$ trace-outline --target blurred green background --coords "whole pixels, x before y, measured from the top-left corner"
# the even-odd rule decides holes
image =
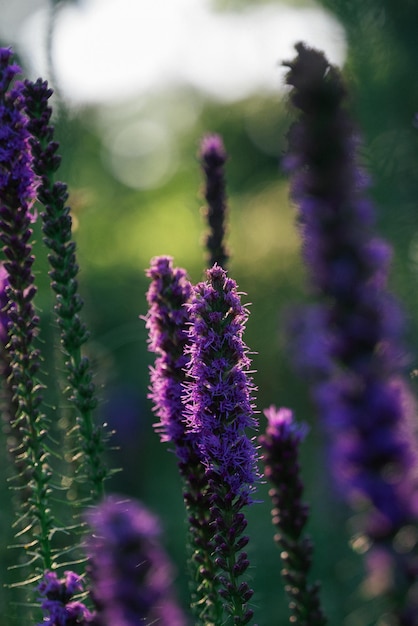
[[[152,256],[163,254],[173,255],[175,264],[186,268],[193,282],[202,279],[206,259],[202,244],[205,226],[201,211],[202,177],[196,155],[200,137],[208,131],[221,133],[230,157],[226,167],[229,204],[228,244],[231,251],[230,273],[252,306],[245,339],[253,352],[258,411],[273,403],[294,408],[298,419],[310,423],[310,433],[303,450],[303,473],[306,483],[306,498],[313,508],[309,528],[315,543],[313,578],[322,579],[324,604],[331,624],[366,626],[376,623],[379,600],[363,596],[361,556],[347,545],[356,523],[335,494],[326,461],[326,447],[303,380],[297,379],[289,364],[283,318],[289,307],[307,300],[294,211],[288,200],[288,182],[279,165],[286,146],[285,136],[291,120],[277,73],[277,92],[259,88],[235,98],[217,98],[192,84],[168,83],[144,94],[114,101],[74,102],[64,88],[57,90],[55,124],[63,161],[59,177],[69,184],[75,238],[77,242],[80,287],[85,303],[84,318],[92,334],[87,349],[94,364],[101,403],[97,418],[116,430],[108,463],[121,469],[107,489],[138,497],[163,518],[166,546],[176,565],[178,594],[185,607],[188,596],[185,547],[186,527],[175,458],[159,441],[151,426],[154,420],[147,395],[148,369],[153,357],[147,351],[147,334],[140,316],[145,314],[148,283],[144,273]],[[344,71],[352,93],[352,108],[364,137],[363,160],[372,176],[380,232],[394,246],[393,285],[408,311],[406,342],[412,354],[410,369],[414,369],[418,327],[413,318],[417,300],[417,262],[416,205],[418,194],[418,83],[415,79],[418,60],[418,4],[413,0],[323,0],[322,4],[341,24],[334,37],[346,37],[347,53]],[[259,501],[249,511],[251,579],[255,592],[253,602],[258,626],[270,626],[287,623],[287,608],[280,578],[279,551],[274,547],[267,484],[260,485]],[[37,277],[39,289],[37,304],[42,316],[45,381],[54,405],[53,371],[58,367],[44,250],[37,232]],[[14,574],[5,570],[17,557],[4,546],[12,542],[10,494],[2,481],[1,531],[5,540],[1,555],[2,583],[12,581]],[[213,10],[234,16],[259,5],[315,9],[320,5],[300,2],[283,4],[276,1],[226,0],[213,3]],[[12,607],[10,591],[2,589],[0,599],[4,626],[15,624],[14,617],[26,609]],[[13,2],[15,16],[28,15],[43,3],[29,3]],[[18,58],[26,72],[36,71],[26,50]],[[69,1],[51,3],[57,17],[66,6],[89,4]],[[60,88],[60,78],[49,65],[49,76]],[[1,460],[2,476],[9,476],[6,456]],[[16,43],[3,33],[2,46]],[[53,39],[54,20],[45,34]],[[13,8],[0,5],[9,19]],[[260,414],[260,431],[265,427],[264,417]],[[52,420],[58,411],[50,409]],[[273,58],[272,65],[284,59]]]

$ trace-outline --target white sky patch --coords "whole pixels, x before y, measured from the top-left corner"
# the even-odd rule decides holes
[[[214,12],[208,0],[87,0],[77,5],[69,5],[60,12],[55,28],[53,55],[59,86],[66,98],[75,103],[108,103],[152,92],[171,85],[191,84],[219,100],[232,101],[244,97],[257,90],[277,91],[281,87],[282,73],[279,68],[281,60],[294,58],[294,44],[301,40],[324,51],[331,62],[341,65],[345,57],[346,45],[343,30],[329,14],[318,8],[297,8],[278,3],[265,5],[236,12]],[[48,21],[46,8],[41,8],[22,21],[16,35],[18,48],[32,64],[34,73],[47,76],[45,38]]]

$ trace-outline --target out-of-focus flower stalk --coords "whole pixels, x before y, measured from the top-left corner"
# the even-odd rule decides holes
[[[286,408],[277,409],[273,406],[264,411],[268,421],[265,434],[258,438],[263,450],[262,458],[265,468],[265,475],[272,486],[269,492],[273,504],[272,520],[278,531],[274,538],[280,549],[283,564],[282,575],[285,582],[285,589],[290,599],[291,623],[300,626],[324,626],[327,622],[320,603],[318,583],[310,584],[307,578],[311,568],[313,545],[311,540],[304,532],[309,513],[309,507],[302,502],[303,484],[300,476],[299,447],[306,433],[306,428],[295,423],[292,411]]]
[[[227,156],[221,136],[215,134],[204,135],[200,146],[199,157],[205,177],[204,197],[207,203],[204,212],[208,223],[209,229],[205,242],[208,253],[208,268],[216,264],[226,269],[229,256],[225,243],[226,223],[226,217],[227,211],[224,168]]]
[[[387,279],[390,253],[387,245],[375,236],[375,210],[366,195],[366,177],[357,163],[358,140],[346,107],[346,91],[338,70],[330,65],[322,53],[298,43],[296,58],[288,64],[287,84],[291,86],[290,99],[299,115],[289,134],[289,151],[287,163],[292,175],[292,196],[299,209],[299,219],[303,242],[303,254],[309,273],[309,283],[320,304],[307,319],[301,347],[305,368],[311,376],[313,396],[331,436],[333,472],[350,502],[366,501],[369,506],[364,530],[373,541],[391,552],[397,575],[397,618],[400,624],[410,624],[403,616],[416,574],[412,576],[411,556],[396,554],[394,538],[403,527],[418,522],[418,495],[414,449],[416,441],[405,436],[405,415],[398,380],[402,376],[401,347],[402,315],[387,287]]]
[[[139,502],[112,495],[108,497],[90,510],[87,514],[87,520],[90,530],[86,545],[91,596],[96,609],[93,626],[137,626],[141,624],[161,624],[161,626],[185,626],[186,620],[175,599],[172,583],[173,576],[172,567],[160,542],[161,530],[159,520]]]

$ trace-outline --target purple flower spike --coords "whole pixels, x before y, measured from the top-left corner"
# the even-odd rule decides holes
[[[57,574],[51,571],[46,571],[42,580],[37,587],[42,600],[41,607],[44,611],[46,615],[45,620],[37,626],[86,626],[93,621],[94,616],[82,602],[73,599],[73,596],[83,591],[83,583],[81,578],[75,573],[71,571],[66,571],[63,579],[58,579]]]
[[[32,167],[33,159],[30,147],[30,134],[28,130],[28,120],[24,113],[25,105],[23,94],[23,84],[17,81],[12,88],[10,83],[21,70],[19,66],[11,64],[12,51],[1,47],[0,53],[0,196],[2,205],[6,205],[11,209],[25,212],[33,222],[37,215],[30,212],[36,197],[36,181]]]
[[[265,475],[273,487],[269,491],[273,506],[272,520],[278,531],[275,540],[281,551],[281,557],[283,565],[282,574],[290,600],[289,605],[292,614],[291,621],[296,624],[309,624],[313,626],[324,626],[327,621],[320,605],[318,584],[309,584],[308,575],[311,568],[313,547],[310,538],[303,535],[309,512],[308,506],[302,502],[303,486],[300,476],[299,447],[307,432],[307,425],[298,425],[294,420],[291,409],[271,407],[264,412],[268,420],[265,434],[259,438],[263,451],[262,457],[265,467]]]
[[[207,206],[205,210],[205,215],[208,222],[209,230],[205,243],[208,251],[208,264],[211,268],[215,263],[225,268],[229,258],[224,242],[225,236],[225,224],[227,208],[226,201],[224,166],[227,159],[227,155],[223,143],[222,138],[216,134],[210,134],[203,137],[201,142],[199,156],[203,171],[205,175],[205,184],[204,195],[207,202]]]
[[[91,530],[91,534],[87,541],[88,566],[91,583],[91,595],[97,610],[94,626],[135,626],[158,623],[162,626],[184,626],[186,621],[174,598],[172,587],[172,568],[160,544],[160,536],[161,532],[159,520],[138,502],[110,496],[87,514],[87,521]]]
[[[241,509],[252,501],[252,496],[258,476],[256,468],[256,450],[253,441],[248,438],[246,429],[256,427],[251,395],[254,389],[248,370],[250,365],[247,348],[242,338],[248,313],[241,304],[235,281],[227,277],[223,269],[216,265],[207,272],[207,281],[197,285],[189,308],[190,322],[189,346],[190,360],[188,367],[189,380],[186,396],[189,429],[195,436],[209,484],[209,499],[213,538],[212,542],[215,562],[220,571],[218,580],[222,586],[218,593],[224,598],[225,624],[245,625],[252,619],[253,611],[246,605],[253,593],[246,582],[238,583],[238,579],[246,570],[249,564],[246,553],[241,551],[248,541],[248,537],[240,537],[246,526],[246,521]]]
[[[11,64],[11,50],[1,48],[0,53],[0,237],[8,283],[6,290],[8,301],[6,308],[9,337],[6,360],[9,368],[8,384],[10,427],[18,436],[17,441],[18,453],[13,443],[12,453],[17,461],[17,479],[25,484],[24,496],[18,511],[19,519],[24,521],[24,531],[26,542],[31,544],[43,570],[50,569],[52,564],[51,545],[51,533],[54,523],[49,502],[51,472],[49,466],[48,450],[44,442],[47,429],[41,407],[41,386],[37,378],[40,365],[39,350],[34,346],[39,330],[39,321],[33,302],[36,291],[34,276],[32,270],[34,259],[32,252],[33,234],[31,226],[36,216],[32,209],[35,198],[37,180],[34,173],[29,131],[22,83],[10,84],[19,71],[18,66]],[[32,493],[27,498],[27,488]]]
[[[187,325],[189,316],[186,306],[190,299],[192,288],[184,269],[173,268],[171,257],[157,257],[152,260],[150,268],[146,273],[151,282],[147,295],[149,311],[145,318],[149,336],[149,350],[158,355],[154,366],[151,370],[151,398],[154,404],[154,410],[161,421],[154,426],[160,434],[162,441],[172,441],[181,460],[187,461],[189,456],[183,416],[183,405],[182,396],[185,377],[184,367],[189,359],[184,353],[184,348],[187,342]]]
[[[391,250],[374,234],[375,210],[365,195],[365,176],[358,166],[356,156],[358,141],[349,116],[345,109],[346,91],[337,69],[329,65],[323,54],[298,43],[298,56],[291,63],[286,82],[293,87],[290,98],[300,114],[289,135],[293,198],[297,204],[310,283],[320,302],[316,310],[316,335],[322,338],[316,344],[328,353],[315,355],[312,342],[308,342],[311,362],[305,364],[313,377],[313,395],[334,442],[335,474],[351,502],[361,493],[386,520],[386,526],[392,532],[415,519],[418,513],[416,484],[412,477],[414,470],[410,445],[401,434],[404,415],[400,396],[393,384],[401,369],[399,361],[402,318],[397,304],[387,290],[387,276]],[[304,329],[309,332],[309,322]]]
[[[315,326],[318,339],[307,342],[309,362],[305,361],[305,371],[310,371],[313,398],[330,436],[332,472],[348,502],[364,510],[364,531],[373,545],[386,550],[393,556],[396,586],[390,594],[395,622],[405,626],[411,623],[402,617],[411,610],[417,614],[413,590],[417,579],[416,546],[401,556],[397,554],[396,537],[405,527],[416,525],[418,517],[418,487],[415,437],[405,437],[405,408],[399,384],[403,373],[401,337],[403,322],[399,307],[387,289],[390,250],[386,243],[375,237],[375,209],[366,196],[367,178],[357,164],[358,138],[346,109],[346,91],[338,70],[330,65],[322,53],[298,43],[296,58],[288,64],[287,83],[291,86],[290,99],[300,115],[289,133],[289,151],[288,166],[292,176],[292,196],[299,209],[299,219],[303,241],[303,253],[309,273],[309,282],[318,300],[317,306],[305,325],[304,333]],[[299,341],[303,355],[305,341]],[[321,346],[325,354],[318,354]]]
[[[192,607],[200,623],[213,623],[221,610],[210,543],[213,535],[208,502],[208,482],[194,435],[186,430],[185,410],[183,399],[184,386],[187,376],[185,366],[189,360],[189,355],[184,352],[188,341],[189,312],[186,305],[190,300],[192,288],[183,269],[173,268],[171,257],[158,257],[153,259],[147,274],[152,280],[147,294],[149,312],[145,318],[149,334],[149,349],[157,354],[154,366],[151,370],[151,391],[150,396],[154,405],[154,410],[161,421],[154,426],[163,441],[171,442],[174,446],[180,473],[183,480],[183,496],[188,516],[190,553],[189,567],[192,584]]]
[[[241,304],[235,281],[227,277],[223,269],[216,265],[207,272],[208,281],[196,285],[194,298],[189,308],[191,328],[189,338],[190,344],[187,348],[191,358],[188,370],[190,380],[187,396],[189,429],[198,434],[200,442],[199,446],[203,461],[210,472],[217,475],[223,484],[228,485],[232,498],[242,497],[249,502],[257,476],[255,446],[245,433],[247,428],[256,428],[257,422],[254,416],[252,394],[254,388],[249,373],[250,361],[247,348],[242,339],[248,312]]]

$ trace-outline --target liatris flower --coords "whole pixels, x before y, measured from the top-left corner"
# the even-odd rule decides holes
[[[184,367],[189,358],[184,354],[184,348],[187,342],[187,331],[188,313],[186,306],[190,299],[192,288],[185,271],[179,268],[173,268],[172,258],[163,256],[152,259],[150,267],[145,274],[152,280],[147,295],[149,311],[145,319],[149,335],[149,350],[158,355],[154,366],[151,370],[151,398],[154,404],[154,409],[160,421],[155,427],[163,442],[172,441],[176,447],[176,452],[181,460],[187,462],[190,448],[190,438],[185,433],[182,396],[185,377]]]
[[[44,443],[46,433],[44,416],[40,407],[41,402],[40,387],[37,377],[39,369],[39,352],[33,345],[38,332],[39,320],[34,308],[33,299],[36,292],[32,270],[33,260],[31,241],[32,236],[31,223],[36,217],[32,209],[35,198],[36,183],[30,146],[30,137],[24,107],[23,87],[20,82],[10,89],[10,83],[19,71],[18,66],[11,64],[11,50],[1,48],[0,53],[0,133],[1,139],[0,162],[0,239],[3,243],[4,265],[8,275],[7,299],[8,334],[9,338],[7,348],[10,367],[9,383],[16,414],[11,415],[13,429],[18,429],[20,438],[19,459],[26,461],[25,477],[30,477],[27,485],[31,492],[31,497],[22,502],[23,514],[19,509],[19,523],[26,533],[25,545],[31,547],[28,551],[43,569],[49,569],[52,563],[51,548],[51,531],[54,524],[49,504],[50,478],[47,449]]]
[[[201,142],[199,156],[200,160],[205,176],[205,184],[204,195],[207,202],[207,206],[205,212],[209,227],[209,232],[206,238],[206,245],[208,252],[208,266],[212,267],[215,263],[225,268],[229,258],[225,243],[226,199],[224,171],[224,167],[227,157],[222,139],[219,135],[214,134],[204,136]]]
[[[56,153],[59,145],[53,141],[54,129],[49,123],[52,110],[48,105],[48,100],[52,94],[46,82],[39,79],[36,83],[25,81],[24,93],[27,113],[30,119],[28,126],[32,134],[31,143],[34,156],[34,170],[39,178],[38,198],[45,208],[42,218],[43,223],[44,241],[50,251],[49,255],[51,286],[56,295],[56,312],[69,383],[68,390],[70,400],[76,408],[76,421],[78,440],[75,444],[74,454],[82,463],[86,473],[89,496],[94,500],[101,498],[104,492],[104,482],[109,474],[103,460],[104,443],[107,437],[102,428],[94,423],[93,414],[97,401],[92,369],[89,358],[83,354],[81,349],[89,336],[86,326],[79,315],[84,304],[78,292],[77,276],[79,269],[76,261],[75,244],[72,237],[70,208],[65,204],[68,198],[67,186],[61,182],[54,182],[54,175],[62,160]],[[81,475],[79,470],[79,483],[85,482]]]
[[[172,568],[160,543],[161,530],[159,520],[138,502],[111,496],[89,511],[86,518],[92,532],[87,541],[87,549],[91,596],[96,607],[95,626],[134,626],[157,623],[163,626],[184,626],[185,619],[174,598],[172,587]]]
[[[45,613],[45,619],[37,626],[86,626],[92,622],[94,616],[86,606],[81,602],[72,598],[83,591],[83,583],[81,577],[71,571],[66,571],[63,579],[58,579],[56,572],[50,571],[46,571],[42,580],[37,587],[41,597],[41,607]]]
[[[215,562],[220,571],[218,579],[222,586],[219,592],[224,599],[225,624],[246,624],[251,620],[253,612],[246,604],[253,594],[246,582],[238,583],[249,564],[246,553],[241,551],[249,539],[242,535],[247,523],[241,509],[252,501],[252,495],[257,478],[255,446],[246,433],[246,428],[255,428],[257,423],[253,413],[252,396],[253,386],[249,371],[250,362],[247,349],[242,338],[248,313],[241,304],[235,281],[227,277],[223,269],[216,265],[207,272],[207,281],[197,285],[189,308],[190,322],[189,346],[190,360],[187,370],[190,381],[187,385],[186,399],[189,428],[195,435],[209,484],[210,507],[213,529],[213,546]]]
[[[190,300],[192,287],[184,270],[173,266],[171,257],[155,257],[146,275],[152,280],[147,295],[149,311],[145,319],[149,334],[149,350],[157,354],[154,366],[151,370],[151,397],[154,410],[160,420],[155,426],[163,442],[172,442],[177,457],[180,474],[183,480],[183,496],[188,515],[189,529],[189,546],[190,554],[189,565],[191,582],[192,608],[199,623],[204,624],[214,623],[221,610],[214,565],[211,555],[210,541],[212,533],[207,495],[208,483],[194,436],[186,430],[183,397],[186,374],[185,367],[190,357],[184,352],[188,341],[188,326],[189,314],[186,306]]]
[[[303,533],[308,517],[308,506],[302,502],[303,484],[300,477],[299,446],[306,433],[306,428],[295,423],[292,411],[285,408],[277,409],[273,406],[263,412],[269,420],[265,434],[259,438],[263,451],[262,459],[265,466],[265,475],[272,485],[269,493],[273,503],[272,516],[273,523],[278,529],[275,540],[281,550],[281,556],[283,563],[282,575],[286,585],[286,590],[290,598],[291,620],[292,624],[315,626],[323,626],[327,622],[320,605],[318,584],[309,584],[308,577],[312,562],[312,541]]]
[[[305,258],[309,269],[311,285],[322,299],[324,344],[329,349],[330,365],[326,381],[316,387],[315,396],[327,424],[341,436],[339,451],[344,462],[340,465],[339,473],[349,492],[362,492],[386,520],[387,528],[394,530],[417,517],[418,493],[411,481],[411,454],[408,444],[401,436],[403,413],[400,395],[391,382],[399,373],[398,348],[401,319],[398,308],[386,289],[388,247],[373,236],[374,212],[370,202],[363,197],[363,177],[357,165],[352,125],[344,107],[345,91],[337,70],[329,65],[323,55],[300,44],[298,57],[290,65],[287,81],[293,88],[290,99],[302,114],[290,133],[290,162],[293,175],[293,196],[299,207]]]
[[[416,441],[404,437],[404,411],[401,392],[395,382],[402,374],[399,360],[402,319],[397,305],[387,290],[388,246],[374,235],[375,214],[371,203],[365,196],[365,176],[357,165],[356,151],[358,140],[345,107],[346,91],[337,69],[329,65],[323,54],[299,44],[297,58],[289,64],[287,83],[292,86],[290,99],[301,115],[289,134],[290,146],[288,164],[293,176],[292,193],[298,208],[306,263],[308,267],[310,283],[320,302],[316,311],[316,331],[320,333],[321,341],[315,343],[327,351],[326,357],[317,353],[321,366],[312,363],[314,398],[332,436],[334,471],[350,501],[367,500],[370,509],[365,530],[371,538],[392,552],[396,533],[409,524],[416,524],[418,517],[418,494],[414,450]],[[402,558],[397,602],[398,608],[405,598],[400,599],[416,578],[406,558]],[[315,358],[314,344],[310,342],[310,354]]]

